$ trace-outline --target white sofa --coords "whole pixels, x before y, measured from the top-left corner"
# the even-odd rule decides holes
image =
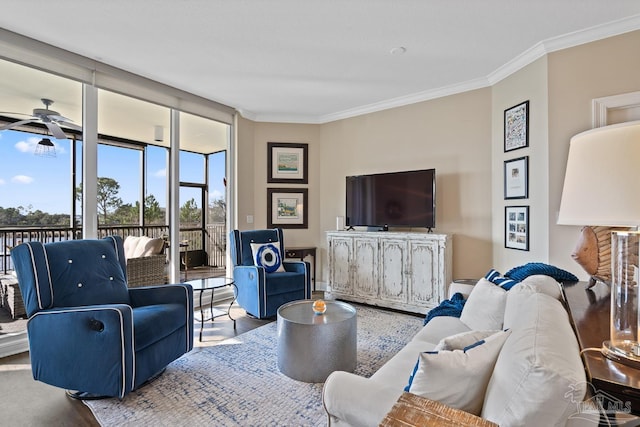
[[[547,276],[531,276],[489,302],[486,296],[475,298],[475,308],[470,306],[472,294],[481,287],[454,283],[450,286],[449,295],[459,292],[469,296],[461,318],[446,316],[435,317],[398,353],[369,378],[341,371],[332,373],[326,381],[323,390],[323,402],[330,426],[377,426],[399,398],[408,382],[421,352],[432,351],[443,338],[469,331],[486,329],[486,320],[504,307],[502,327],[510,331],[496,359],[483,395],[480,395],[482,409],[478,415],[503,427],[514,426],[563,426],[571,423],[571,419],[580,418],[578,403],[583,400],[587,387],[585,374],[576,337],[561,299],[561,288],[555,280]],[[477,318],[478,312],[487,312],[487,319]],[[485,310],[477,310],[484,305]],[[470,313],[473,308],[477,313]]]

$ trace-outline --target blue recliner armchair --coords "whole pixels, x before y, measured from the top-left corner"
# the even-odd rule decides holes
[[[279,307],[284,304],[291,301],[311,298],[310,264],[306,262],[300,261],[282,261],[282,255],[285,251],[282,228],[274,229],[242,231],[234,230],[230,233],[231,251],[234,278],[237,289],[237,302],[248,314],[261,319],[275,316]],[[281,264],[284,270],[280,272],[274,271]],[[279,246],[279,251],[273,250],[273,242],[275,247]],[[254,257],[254,251],[258,259],[257,263]]]
[[[102,397],[123,397],[163,371],[167,365],[193,348],[193,290],[189,284],[180,284],[132,288],[127,288],[126,269],[122,238],[114,236],[103,239],[66,241],[44,244],[37,242],[24,243],[14,248],[11,253],[28,317],[27,327],[33,376],[37,380],[55,386],[79,392],[70,396],[79,398]]]

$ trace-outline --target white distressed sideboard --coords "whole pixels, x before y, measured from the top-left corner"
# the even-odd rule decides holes
[[[412,232],[382,232],[332,231],[327,233],[328,247],[329,280],[327,297],[363,303],[418,313],[426,313],[446,298],[447,285],[451,282],[452,262],[452,241],[450,235]]]

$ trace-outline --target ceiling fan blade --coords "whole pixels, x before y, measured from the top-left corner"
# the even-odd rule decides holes
[[[82,127],[74,123],[70,122],[62,121],[64,122],[58,122],[58,126],[59,125],[64,128],[68,128],[79,131],[82,131]]]
[[[47,117],[52,120],[58,122],[72,122],[74,121],[70,119],[65,117],[58,114],[48,114]]]
[[[11,129],[18,126],[28,123],[32,122],[34,120],[30,119],[25,119],[27,120],[23,120],[16,122],[10,123],[6,125],[0,126],[0,131],[5,130]]]
[[[30,114],[14,112],[0,112],[0,116],[3,115],[17,115],[33,117],[35,117]]]
[[[57,139],[67,139],[67,137],[60,127],[55,123],[53,122],[45,122],[46,127],[47,127],[53,136]]]

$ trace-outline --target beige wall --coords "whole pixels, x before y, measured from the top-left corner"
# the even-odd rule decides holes
[[[345,216],[345,177],[349,175],[431,168],[436,168],[436,233],[453,233],[453,274],[455,278],[474,277],[484,274],[491,263],[490,225],[491,221],[491,168],[490,89],[483,89],[321,125],[320,181],[321,185],[320,232],[314,237],[326,258],[326,239],[323,232],[336,229],[336,216]],[[322,277],[326,280],[326,262]]]
[[[436,233],[452,233],[454,245],[453,278],[479,277],[493,266],[503,272],[511,267],[533,261],[553,264],[586,278],[570,256],[580,228],[556,225],[570,137],[591,127],[591,99],[640,90],[640,30],[623,35],[556,52],[539,59],[491,87],[320,125],[256,123],[240,118],[238,129],[238,224],[241,229],[265,227],[266,223],[266,142],[307,142],[310,149],[309,230],[284,230],[288,245],[313,245],[319,248],[319,281],[327,280],[326,245],[325,232],[336,228],[336,216],[344,216],[345,175],[428,168],[435,167],[437,172]],[[503,153],[503,110],[526,100],[530,100],[530,142],[528,148]],[[530,205],[530,252],[504,248],[504,208],[508,205]],[[529,199],[504,201],[503,178],[504,160],[529,155]],[[246,224],[246,215],[255,215],[255,224]]]
[[[556,265],[574,272],[582,279],[586,279],[587,275],[570,257],[579,233],[579,227],[556,225],[561,195],[570,137],[591,128],[592,99],[636,91],[640,91],[640,30],[553,53],[548,56],[549,70],[549,179],[551,184],[549,190],[549,216],[550,228],[549,247],[550,261]],[[598,204],[598,196],[594,193],[593,202]],[[606,171],[594,171],[594,173],[606,173]]]
[[[240,118],[238,136],[238,151],[239,163],[237,167],[237,197],[238,201],[237,216],[238,229],[256,229],[267,228],[267,188],[308,188],[309,194],[308,219],[308,229],[285,229],[285,245],[290,246],[297,246],[316,245],[315,237],[318,232],[319,222],[320,188],[319,177],[320,166],[318,161],[319,155],[319,125],[307,124],[286,124],[254,122]],[[273,184],[267,184],[267,142],[278,142],[307,143],[309,159],[309,185]],[[250,214],[254,219],[254,223],[248,223],[247,218]]]
[[[493,199],[492,235],[493,245],[493,267],[503,273],[515,266],[534,261],[548,263],[549,226],[548,221],[548,165],[547,60],[545,56],[492,86],[492,177]],[[529,100],[529,147],[504,152],[504,110]],[[529,206],[529,252],[505,247],[505,206]],[[528,198],[504,200],[504,161],[520,158],[528,155]]]

